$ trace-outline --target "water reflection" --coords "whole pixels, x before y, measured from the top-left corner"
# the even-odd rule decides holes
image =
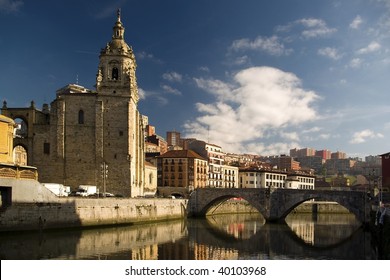
[[[309,215],[288,215],[285,225],[266,224],[260,215],[253,214],[221,215],[209,217],[205,219],[191,219],[135,226],[93,229],[77,231],[45,232],[41,234],[0,234],[0,259],[126,259],[139,260],[162,259],[195,259],[199,260],[220,259],[371,259],[375,257],[370,245],[370,236],[369,232],[364,232],[352,215],[320,215],[315,219]]]

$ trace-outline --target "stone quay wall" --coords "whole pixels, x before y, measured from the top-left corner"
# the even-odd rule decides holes
[[[3,208],[0,212],[0,232],[11,231],[38,230],[66,228],[75,228],[97,226],[122,225],[129,225],[139,223],[155,222],[165,220],[185,218],[187,201],[180,199],[151,199],[137,198],[131,199],[123,198],[64,198],[55,202],[13,203],[10,207]]]

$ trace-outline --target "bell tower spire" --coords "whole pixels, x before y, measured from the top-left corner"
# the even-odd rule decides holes
[[[121,11],[119,8],[117,11],[117,20],[113,28],[113,34],[112,39],[115,39],[124,40],[124,28],[121,21]]]
[[[121,10],[122,9],[118,8],[117,13],[117,21],[120,22]]]
[[[99,95],[110,95],[130,97],[136,105],[139,99],[136,78],[135,74],[136,66],[135,56],[131,47],[124,41],[124,33],[125,29],[121,21],[121,10],[117,9],[117,19],[113,27],[113,32],[111,41],[107,43],[106,47],[101,50],[99,58],[100,60],[98,71],[96,78],[96,88]]]

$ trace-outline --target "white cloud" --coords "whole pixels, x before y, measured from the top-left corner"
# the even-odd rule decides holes
[[[18,12],[20,9],[24,4],[24,2],[20,0],[0,0],[0,11],[8,13]]]
[[[336,30],[338,29],[328,27],[325,21],[321,19],[311,18],[304,18],[288,23],[287,25],[277,26],[276,29],[277,32],[290,32],[293,28],[298,27],[296,28],[300,27],[304,29],[301,31],[301,36],[305,39],[315,38],[320,37],[328,36],[338,31]]]
[[[161,86],[162,88],[165,92],[170,93],[176,95],[182,95],[182,94],[179,90],[172,87],[168,85],[163,85]]]
[[[162,75],[163,79],[164,79],[171,82],[182,82],[182,75],[176,72],[167,72]]]
[[[366,142],[368,138],[369,139],[381,138],[385,137],[380,133],[376,133],[371,130],[367,129],[357,132],[354,133],[351,140],[350,141],[351,144],[358,144]]]
[[[242,56],[235,58],[234,63],[233,61],[234,65],[243,65],[247,63],[248,63],[249,59],[249,57],[245,55],[243,56]]]
[[[381,46],[378,42],[374,41],[370,43],[367,47],[359,49],[357,52],[359,54],[366,54],[375,52],[379,50],[380,48],[381,50]]]
[[[318,54],[332,59],[335,60],[337,60],[341,58],[343,56],[338,52],[339,51],[335,48],[325,47],[327,48],[322,48],[318,50]]]
[[[199,139],[208,139],[217,142],[227,151],[248,151],[255,146],[259,146],[264,136],[272,134],[280,129],[286,129],[302,123],[308,122],[317,118],[317,113],[311,106],[318,97],[315,92],[303,89],[300,80],[296,75],[271,67],[252,67],[241,71],[233,76],[234,85],[218,80],[199,78],[195,79],[197,86],[216,96],[216,101],[208,104],[199,103],[195,106],[200,114],[195,120],[189,121],[185,124],[186,137],[195,137]],[[282,135],[290,140],[297,141],[299,137],[294,131]],[[210,134],[207,137],[208,130]]]
[[[159,105],[164,106],[168,104],[169,103],[167,98],[163,96],[162,95],[160,92],[155,91],[145,90],[141,88],[138,88],[138,92],[139,94],[140,100],[147,100],[145,99],[151,100],[155,100]]]
[[[284,139],[290,140],[293,141],[298,141],[299,143],[299,136],[297,132],[285,132],[281,131],[280,134],[280,136]]]
[[[138,92],[140,100],[142,100],[146,99],[146,93],[142,88],[138,88]]]
[[[155,57],[153,54],[145,52],[146,51],[141,51],[136,54],[136,58],[139,60],[149,60],[151,61],[159,64],[163,62],[160,59],[156,58]]]
[[[349,27],[352,29],[359,29],[360,26],[363,22],[362,17],[361,19],[360,15],[357,15],[354,19],[350,24]]]
[[[359,58],[355,58],[351,60],[349,64],[349,67],[354,68],[360,68],[361,65],[363,61],[361,61],[363,60]]]
[[[278,56],[291,54],[291,50],[286,49],[284,45],[282,44],[277,36],[267,37],[258,36],[255,40],[251,41],[251,40],[246,38],[233,41],[232,45],[230,46],[230,50],[235,51],[245,51],[247,50],[262,51],[271,55]]]
[[[210,72],[210,69],[206,66],[202,66],[198,68],[200,69],[198,70],[205,72]]]

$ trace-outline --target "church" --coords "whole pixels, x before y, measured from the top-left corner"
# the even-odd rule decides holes
[[[24,125],[23,132],[14,139],[14,146],[21,146],[27,151],[27,164],[38,168],[40,182],[60,183],[75,189],[80,185],[91,185],[98,186],[100,192],[107,192],[127,197],[135,197],[144,195],[145,176],[144,129],[143,117],[136,108],[139,98],[136,76],[136,61],[132,48],[124,41],[124,33],[125,29],[121,21],[121,14],[118,10],[117,19],[113,28],[112,40],[101,50],[99,57],[99,63],[96,76],[96,90],[91,90],[76,84],[70,84],[58,90],[55,99],[50,105],[44,104],[42,110],[37,109],[33,101],[29,108],[8,108],[5,100],[2,107],[2,114],[12,119],[21,119]]]

